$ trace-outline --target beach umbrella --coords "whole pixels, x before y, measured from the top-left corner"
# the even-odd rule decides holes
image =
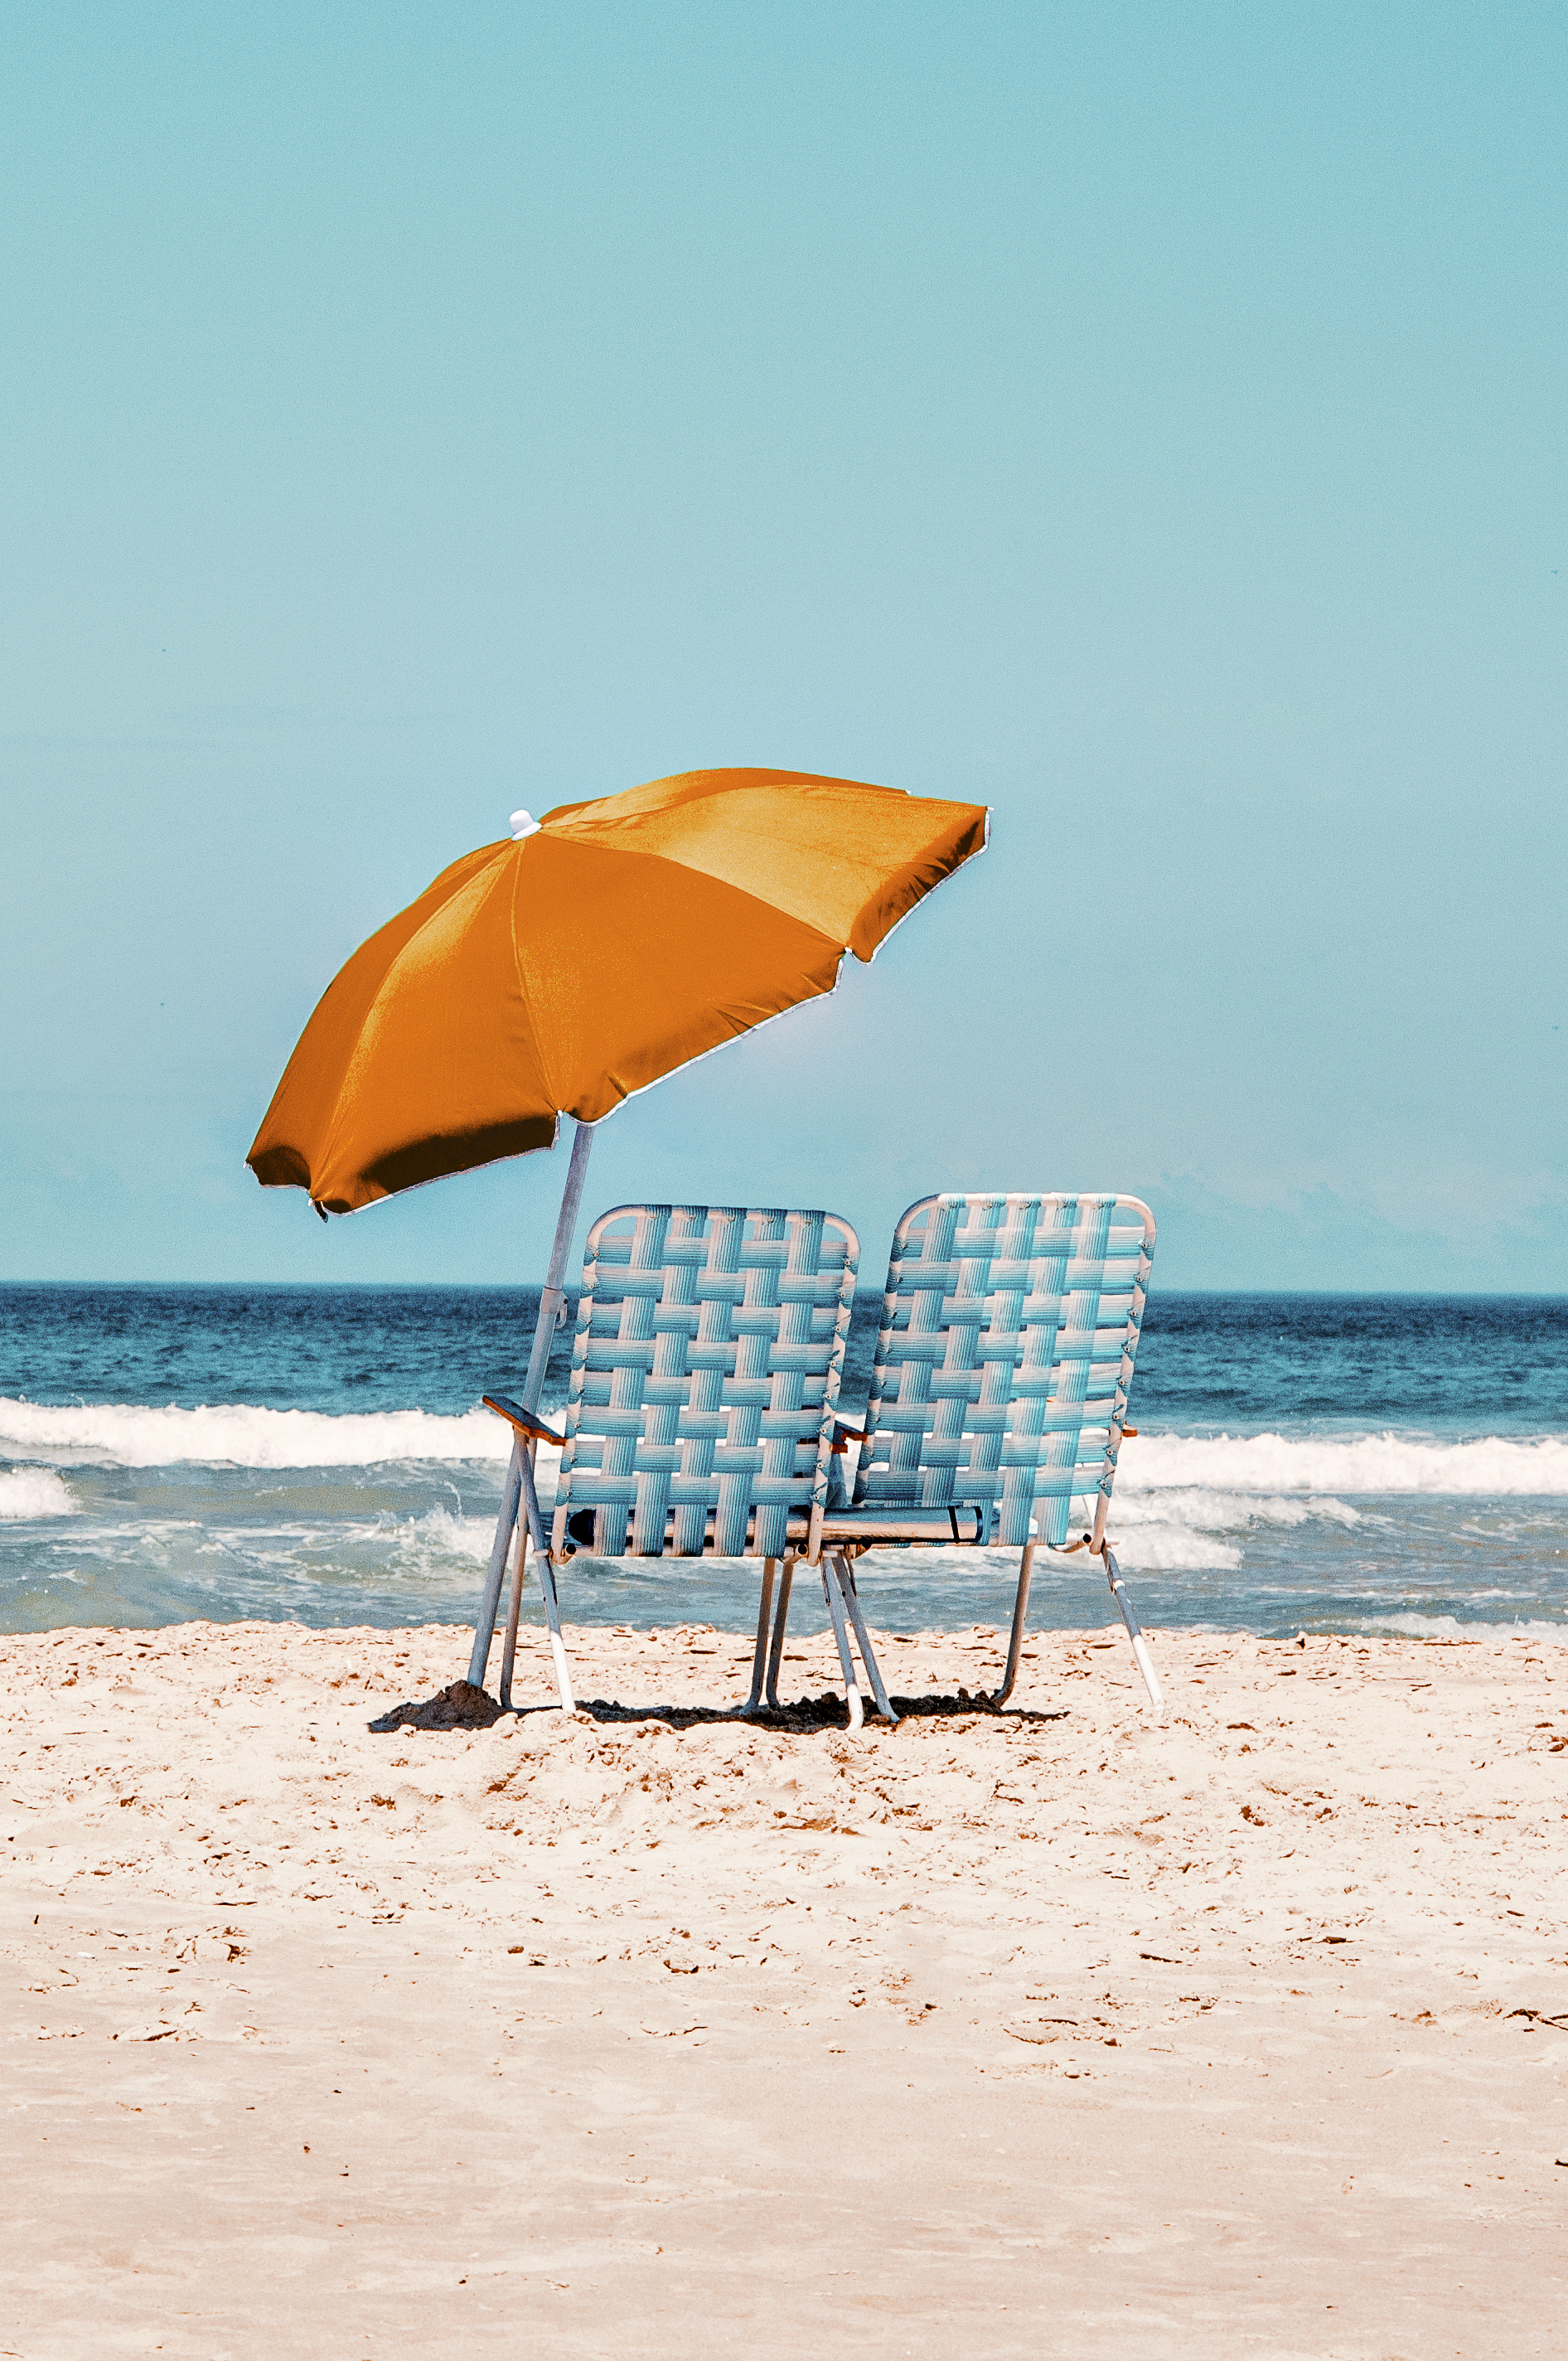
[[[649,1084],[792,1006],[833,990],[846,950],[868,961],[895,923],[985,841],[985,807],[795,772],[734,770],[687,774],[532,818],[514,813],[511,837],[463,856],[355,952],[323,996],[292,1054],[247,1160],[263,1184],[302,1186],[321,1215],[347,1213],[420,1182],[554,1145],[562,1114],[589,1127]]]
[[[939,882],[986,844],[986,807],[796,771],[739,769],[688,773],[532,817],[513,813],[510,837],[463,856],[355,952],[323,995],[291,1056],[247,1160],[263,1185],[302,1187],[324,1220],[442,1176],[554,1145],[562,1115],[576,1119],[571,1161],[521,1400],[535,1411],[554,1330],[595,1125],[650,1084],[772,1017],[834,989],[846,950],[867,962],[894,927]]]

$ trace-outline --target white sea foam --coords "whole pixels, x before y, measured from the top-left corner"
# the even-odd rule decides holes
[[[1256,1523],[1291,1528],[1316,1519],[1349,1527],[1362,1521],[1358,1510],[1331,1496],[1286,1496],[1187,1488],[1129,1489],[1117,1484],[1113,1513],[1121,1526],[1172,1522],[1199,1529],[1235,1529]]]
[[[186,1464],[273,1468],[362,1466],[404,1461],[507,1460],[512,1432],[500,1419],[480,1408],[461,1416],[441,1416],[414,1410],[340,1415],[237,1404],[180,1408],[125,1404],[57,1407],[0,1398],[0,1452],[65,1460],[92,1459],[134,1468]]]
[[[466,1582],[474,1567],[488,1562],[495,1533],[495,1517],[469,1516],[438,1504],[410,1518],[346,1519],[327,1524],[302,1520],[265,1526],[247,1524],[218,1528],[216,1541],[200,1544],[192,1554],[198,1558],[214,1556],[294,1579],[316,1579],[324,1557],[333,1573],[353,1578],[369,1566],[396,1582],[412,1578],[446,1579],[459,1566]]]
[[[1118,1564],[1127,1572],[1176,1572],[1232,1569],[1243,1564],[1243,1549],[1232,1542],[1219,1538],[1212,1530],[1155,1522],[1119,1532],[1113,1511],[1109,1539]],[[1088,1561],[1097,1576],[1100,1571],[1098,1560]]]
[[[1195,1438],[1143,1433],[1124,1447],[1118,1465],[1115,1498],[1124,1506],[1140,1494],[1176,1488],[1249,1494],[1453,1495],[1483,1497],[1568,1494],[1568,1441],[1551,1438],[1519,1440],[1492,1436],[1449,1444],[1385,1433],[1376,1435],[1289,1439],[1273,1433],[1245,1438]]]
[[[1452,1616],[1409,1613],[1365,1618],[1360,1627],[1368,1632],[1384,1631],[1421,1638],[1466,1641],[1522,1640],[1568,1645],[1568,1620],[1557,1622],[1526,1619],[1510,1622],[1464,1622]]]
[[[1315,1521],[1347,1527],[1361,1522],[1360,1511],[1330,1495],[1287,1496],[1186,1487],[1124,1488],[1119,1481],[1111,1511],[1111,1542],[1119,1560],[1130,1570],[1173,1571],[1234,1568],[1243,1562],[1242,1547],[1220,1535],[1243,1535],[1257,1526],[1290,1530]],[[1089,1522],[1092,1503],[1084,1502],[1082,1522]]]
[[[49,1468],[27,1466],[0,1471],[0,1520],[17,1521],[54,1518],[76,1513],[77,1506],[60,1474]]]
[[[488,1561],[495,1535],[496,1519],[461,1515],[439,1505],[400,1524],[395,1534],[395,1550],[400,1571],[421,1570],[454,1559],[482,1565]]]
[[[1464,1443],[1444,1443],[1394,1434],[1290,1438],[1277,1433],[1205,1438],[1145,1433],[1124,1447],[1114,1494],[1121,1521],[1237,1529],[1254,1522],[1288,1524],[1311,1516],[1353,1522],[1357,1512],[1333,1495],[1568,1496],[1568,1440],[1485,1437]],[[507,1424],[481,1408],[452,1417],[415,1410],[339,1414],[232,1403],[184,1408],[123,1404],[57,1407],[0,1397],[0,1453],[68,1463],[83,1459],[136,1467],[187,1464],[268,1468],[356,1466],[400,1462],[505,1462],[512,1441]],[[541,1500],[551,1495],[557,1455],[546,1444],[539,1454]]]

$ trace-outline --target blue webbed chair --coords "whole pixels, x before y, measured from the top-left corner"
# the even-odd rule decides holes
[[[839,1574],[821,1559],[819,1534],[828,1498],[833,1424],[860,1252],[850,1225],[825,1211],[635,1204],[609,1211],[594,1223],[587,1243],[548,1565],[539,1568],[548,1612],[554,1604],[554,1571],[578,1551],[598,1556],[761,1558],[762,1587],[751,1704],[760,1699],[775,1576],[802,1553],[820,1566],[849,1685],[850,1719],[860,1719]],[[570,1710],[570,1683],[557,1656],[562,1701]]]
[[[1015,1683],[1036,1551],[1089,1551],[1102,1559],[1153,1704],[1162,1705],[1157,1680],[1105,1532],[1125,1419],[1157,1225],[1142,1201],[1119,1194],[938,1194],[912,1204],[894,1231],[865,1429],[835,1424],[834,1475],[819,1542],[857,1628],[861,1627],[854,1562],[878,1545],[990,1545],[1019,1550],[1019,1570],[1004,1676],[992,1702],[1005,1703]],[[770,1651],[765,1695],[773,1705],[788,1604],[787,1580]],[[851,1495],[838,1470],[849,1444],[860,1446]],[[1075,1504],[1093,1503],[1088,1528],[1071,1541]]]

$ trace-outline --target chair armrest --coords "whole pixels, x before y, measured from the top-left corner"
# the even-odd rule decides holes
[[[564,1445],[565,1438],[508,1396],[488,1394],[482,1397],[483,1405],[507,1421],[520,1433],[531,1439],[546,1440],[556,1445]]]

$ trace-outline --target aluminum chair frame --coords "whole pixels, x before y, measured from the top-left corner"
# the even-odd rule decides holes
[[[765,1680],[769,1613],[781,1567],[786,1593],[800,1556],[819,1571],[839,1651],[851,1726],[864,1718],[850,1637],[852,1631],[878,1708],[893,1713],[851,1587],[820,1547],[836,1410],[859,1262],[859,1239],[842,1217],[819,1210],[628,1204],[599,1216],[587,1239],[558,1486],[542,1583],[549,1613],[555,1569],[581,1550],[602,1555],[761,1557],[763,1586],[751,1697],[740,1711],[756,1710]],[[528,1548],[541,1550],[532,1517],[520,1525],[510,1641]],[[571,1710],[569,1678],[556,1658],[562,1706]]]
[[[514,1430],[513,1464],[518,1470],[521,1496],[515,1522],[520,1532],[503,1650],[499,1701],[504,1709],[511,1708],[511,1687],[526,1555],[531,1542],[544,1609],[560,1702],[565,1711],[576,1711],[562,1632],[554,1569],[543,1528],[534,1479],[534,1455],[540,1439],[562,1445],[564,1437],[509,1396],[486,1394],[482,1404],[508,1421]]]
[[[1156,1235],[1155,1217],[1142,1200],[1114,1193],[961,1193],[929,1195],[907,1208],[894,1230],[865,1429],[835,1428],[834,1452],[860,1444],[852,1499],[839,1481],[821,1522],[822,1556],[836,1565],[849,1614],[862,1628],[853,1565],[867,1550],[880,1546],[1017,1546],[1020,1559],[1004,1676],[991,1702],[1003,1706],[1014,1689],[1036,1549],[1065,1554],[1086,1549],[1101,1559],[1154,1708],[1164,1708],[1158,1682],[1105,1531],[1128,1402]],[[787,1580],[779,1604],[763,1693],[773,1705],[789,1599]],[[1069,1542],[1074,1500],[1094,1499],[1091,1528]]]

